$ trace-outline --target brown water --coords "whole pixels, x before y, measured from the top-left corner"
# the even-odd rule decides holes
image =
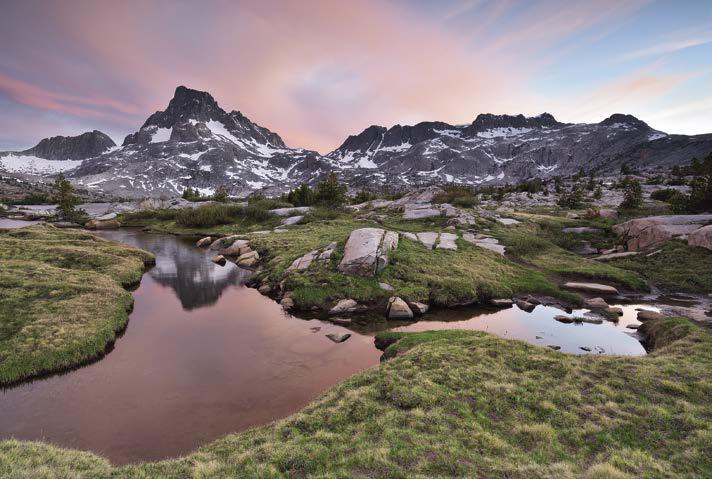
[[[378,364],[380,353],[373,345],[373,331],[385,329],[416,331],[435,329],[477,329],[542,345],[559,345],[564,352],[584,353],[579,346],[590,346],[593,353],[640,355],[645,353],[634,332],[624,327],[635,322],[634,306],[624,306],[625,313],[619,324],[563,324],[551,319],[563,311],[539,306],[530,314],[515,307],[504,310],[461,309],[435,312],[424,317],[429,320],[415,323],[378,322],[355,328],[349,341],[337,345],[324,336],[330,332],[343,332],[347,329],[317,320],[306,321],[285,314],[279,305],[240,284],[250,274],[230,263],[223,267],[212,264],[209,253],[194,247],[193,241],[130,230],[100,232],[102,236],[146,249],[155,253],[157,264],[144,277],[134,295],[136,304],[126,331],[106,358],[77,370],[0,391],[0,438],[43,440],[63,446],[98,452],[117,464],[155,460],[181,455],[224,435],[282,418],[296,411],[344,378]]]

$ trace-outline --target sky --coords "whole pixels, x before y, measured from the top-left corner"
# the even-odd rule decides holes
[[[281,135],[288,145],[328,153],[347,138],[373,124],[388,126],[438,120],[456,124],[470,123],[480,112],[534,115],[547,111],[564,122],[598,122],[614,113],[630,113],[665,132],[691,134],[712,133],[712,0],[656,0],[439,0],[291,0],[119,1],[97,0],[0,0],[0,150],[25,149],[47,136],[76,134],[98,128],[120,144],[126,135],[137,130],[151,113],[165,109],[178,84],[210,92],[226,111],[239,110],[251,120]]]

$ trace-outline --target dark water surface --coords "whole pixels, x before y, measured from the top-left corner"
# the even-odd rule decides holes
[[[515,307],[504,310],[461,309],[435,312],[418,323],[379,322],[353,331],[350,340],[335,345],[324,334],[348,330],[327,322],[302,320],[285,314],[279,305],[254,290],[240,286],[248,273],[229,263],[223,268],[210,262],[210,253],[197,249],[190,240],[124,229],[99,233],[103,236],[154,252],[158,264],[145,275],[134,295],[136,303],[125,334],[117,340],[114,350],[97,362],[70,372],[0,391],[0,438],[43,440],[62,446],[94,451],[119,464],[156,460],[181,455],[222,436],[275,420],[293,413],[348,376],[378,364],[380,355],[373,345],[373,331],[387,329],[418,331],[437,329],[477,329],[542,345],[560,345],[563,352],[582,354],[581,345],[610,354],[646,354],[634,332],[624,326],[636,323],[634,306],[623,306],[625,313],[619,324],[561,324],[552,317],[564,313],[558,309],[539,306],[530,314]]]

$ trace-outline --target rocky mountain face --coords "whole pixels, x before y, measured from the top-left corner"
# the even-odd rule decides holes
[[[350,136],[338,149],[326,155],[336,162],[352,186],[364,186],[379,183],[397,186],[438,184],[453,182],[471,184],[517,182],[528,178],[575,174],[580,170],[602,174],[618,172],[623,162],[643,169],[685,163],[695,156],[702,157],[712,150],[712,135],[687,136],[666,134],[651,128],[645,123],[630,115],[615,114],[598,124],[568,124],[559,122],[550,114],[544,113],[535,117],[481,114],[469,125],[451,125],[440,122],[426,122],[411,126],[395,126],[389,129],[378,126],[371,126],[358,135]]]
[[[187,186],[209,195],[222,186],[233,196],[243,196],[258,191],[267,195],[281,194],[303,182],[315,183],[332,170],[355,189],[386,187],[397,189],[454,182],[474,185],[490,183],[514,183],[531,178],[573,175],[580,170],[602,174],[617,174],[624,163],[642,170],[687,163],[693,157],[703,157],[712,150],[712,134],[695,136],[671,135],[655,130],[631,115],[615,114],[597,124],[563,124],[547,113],[536,116],[479,114],[471,124],[453,125],[442,122],[424,122],[409,126],[370,126],[358,135],[349,136],[339,148],[325,155],[312,151],[287,146],[278,134],[254,123],[238,111],[227,112],[221,108],[210,94],[180,86],[166,108],[151,115],[137,131],[127,136],[119,148],[105,134],[96,131],[73,137],[57,137],[44,140],[32,149],[17,153],[0,153],[0,172],[30,173],[48,176],[64,171],[78,187],[110,196],[137,197],[179,196]]]
[[[238,111],[227,112],[220,107],[210,94],[182,87],[177,88],[167,108],[150,116],[138,131],[126,137],[121,148],[85,161],[70,174],[78,185],[115,195],[131,197],[180,195],[185,188],[190,186],[205,194],[212,194],[218,187],[225,187],[230,194],[240,196],[256,191],[276,194],[306,181],[321,177],[332,169],[330,160],[312,151],[287,147],[277,134],[252,122]]]

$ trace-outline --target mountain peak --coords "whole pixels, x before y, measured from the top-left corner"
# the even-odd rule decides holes
[[[645,129],[650,129],[649,125],[641,120],[632,115],[628,114],[615,113],[598,124],[605,126],[609,126],[626,125],[634,128]]]
[[[94,130],[75,136],[57,136],[43,139],[36,145],[23,153],[46,159],[55,160],[80,160],[97,156],[104,152],[110,148],[116,146],[113,140],[109,136],[98,130]]]
[[[484,113],[477,116],[468,129],[473,132],[479,132],[496,128],[532,128],[553,127],[561,125],[550,113],[543,113],[535,117],[526,117],[522,114],[514,115],[502,114],[504,115],[497,115],[489,113]]]

